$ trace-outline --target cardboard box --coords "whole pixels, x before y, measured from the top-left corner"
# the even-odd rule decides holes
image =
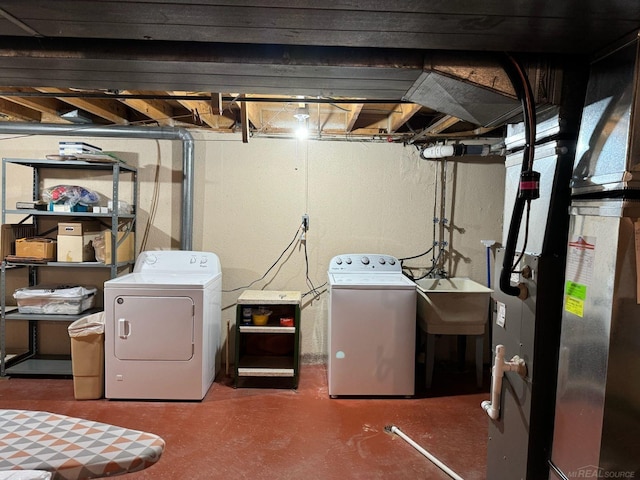
[[[15,247],[15,242],[17,238],[34,237],[36,233],[35,226],[31,224],[2,224],[0,232],[0,260],[4,260],[9,255],[15,255],[16,252]]]
[[[117,248],[117,256],[116,263],[132,261],[135,259],[135,235],[132,233],[124,237],[125,232],[118,232],[118,242],[123,241]],[[112,239],[111,231],[103,231],[104,247],[104,254],[102,255],[96,249],[96,256],[99,261],[104,261],[105,264],[110,264],[113,262],[113,258],[111,244],[111,237]]]
[[[88,233],[92,232],[96,232],[100,233],[101,228],[98,222],[59,222],[58,225],[58,235],[73,236],[81,236]]]
[[[16,249],[16,256],[22,257],[52,260],[56,258],[56,241],[49,238],[31,237],[29,238],[24,238],[16,239],[15,243]]]
[[[101,232],[88,232],[82,235],[58,235],[57,240],[57,262],[90,262],[96,260],[93,242],[95,238],[100,236]]]
[[[94,238],[101,235],[98,222],[67,222],[65,223],[58,223],[57,252],[57,262],[86,262],[95,261],[95,252],[93,242]]]

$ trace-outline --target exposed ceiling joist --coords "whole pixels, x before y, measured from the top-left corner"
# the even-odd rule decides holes
[[[121,125],[125,125],[129,123],[126,115],[126,108],[116,100],[104,100],[100,99],[86,100],[82,98],[71,98],[65,97],[64,102],[80,109],[84,110],[97,116],[105,119],[114,124]],[[36,90],[46,93],[64,93],[69,91],[64,89],[51,87],[37,87]]]
[[[355,124],[364,105],[361,103],[356,104],[349,104],[350,109],[347,114],[345,129],[347,132],[351,132]]]
[[[582,0],[579,15],[559,3],[537,0],[470,2],[427,2],[416,0],[398,2],[326,0],[321,3],[251,0],[216,2],[161,0],[57,0],[4,0],[0,12],[0,91],[5,93],[0,114],[15,121],[62,121],[58,115],[74,108],[88,113],[99,124],[161,124],[233,132],[243,116],[246,135],[290,134],[298,126],[285,104],[300,94],[307,104],[326,102],[309,110],[308,126],[316,136],[333,135],[367,139],[385,134],[395,141],[416,140],[415,131],[422,132],[421,141],[449,135],[460,137],[501,127],[521,109],[498,58],[506,52],[520,56],[537,85],[538,105],[556,105],[555,59],[560,66],[568,56],[592,55],[640,29],[640,7],[637,0],[618,0],[614,9],[599,0]],[[34,98],[31,93],[50,92],[56,98]],[[241,94],[256,103],[233,101]],[[139,92],[139,98],[124,97],[123,92]],[[189,91],[195,98],[174,98]],[[443,123],[435,123],[444,116],[451,117]],[[259,105],[255,96],[264,97]]]
[[[169,103],[163,101],[150,99],[151,100],[129,99],[119,99],[119,101],[127,105],[138,112],[155,121],[158,125],[167,126],[175,126],[174,112]],[[122,93],[135,95],[140,92],[132,91],[125,91]]]
[[[23,106],[51,116],[58,116],[66,104],[54,98],[20,97],[22,96],[3,96],[5,99]],[[11,92],[20,94],[33,92],[35,90],[27,88],[3,87],[2,92]],[[67,120],[61,120],[65,122]]]
[[[0,97],[0,112],[11,119],[16,120],[32,122],[40,122],[42,117],[40,112],[23,106]]]
[[[396,108],[399,112],[394,111],[390,117],[389,133],[393,133],[397,131],[400,127],[407,123],[415,114],[421,110],[422,106],[415,104],[401,104],[396,106]]]

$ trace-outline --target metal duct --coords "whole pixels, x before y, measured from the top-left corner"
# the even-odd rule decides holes
[[[51,135],[106,137],[127,138],[140,138],[166,140],[181,140],[183,147],[183,181],[182,185],[183,207],[183,212],[181,224],[181,250],[192,250],[193,222],[193,206],[194,196],[193,192],[194,178],[194,149],[193,138],[187,130],[179,128],[167,127],[98,126],[70,127],[66,125],[50,124],[35,124],[3,122],[0,125],[0,134]]]
[[[432,52],[426,57],[421,74],[404,96],[402,100],[407,100],[474,124],[489,127],[499,126],[521,114],[520,104],[502,64],[499,56],[479,53],[468,54],[464,53],[454,54],[450,52]],[[531,59],[525,68],[532,84],[536,106],[559,103],[558,92],[559,79],[558,70],[551,65],[538,59]]]

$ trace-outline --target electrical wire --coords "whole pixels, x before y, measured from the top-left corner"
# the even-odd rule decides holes
[[[431,269],[421,276],[415,279],[416,280],[420,280],[426,278],[427,278],[431,275],[432,275],[440,261],[440,259],[442,256],[444,252],[445,251],[441,249],[440,251],[439,249],[438,255],[435,260],[433,265],[432,265]]]
[[[411,271],[411,267],[402,267],[403,271],[403,274],[411,280],[415,281],[427,278],[436,270],[436,266],[439,262],[440,258],[443,254],[443,250],[440,250],[437,257],[432,261],[433,263],[431,268],[427,272],[422,275],[418,277],[414,277],[411,273],[406,272],[403,270],[407,270]]]
[[[431,246],[428,250],[424,252],[417,255],[412,256],[408,257],[401,258],[397,259],[401,262],[406,260],[410,260],[414,259],[419,258],[426,255],[432,251],[433,250],[433,246]]]
[[[160,183],[159,178],[161,167],[160,169],[161,162],[160,145],[158,140],[155,140],[157,151],[157,157],[156,166],[154,174],[154,183],[151,204],[149,210],[149,215],[142,238],[140,246],[140,251],[144,251],[147,243],[151,227],[153,225],[157,211],[159,195],[159,187]]]
[[[295,242],[298,240],[298,234],[303,227],[302,222],[294,234],[294,235],[292,240],[282,252],[277,259],[267,270],[261,277],[253,281],[247,285],[228,290],[221,290],[225,293],[229,293],[249,288],[256,283],[264,279],[278,263]]]
[[[310,288],[309,292],[313,292],[314,298],[318,299],[320,294],[317,291],[317,290],[309,276],[309,263],[308,259],[307,250],[306,240],[302,242],[303,246],[305,262],[305,273],[307,286]]]
[[[321,285],[317,287],[313,290],[310,290],[302,294],[301,297],[303,298],[312,293],[314,293],[314,299],[318,299],[321,295],[327,291],[326,287],[324,290],[320,291],[319,290],[325,287],[328,283],[329,282],[326,282]]]

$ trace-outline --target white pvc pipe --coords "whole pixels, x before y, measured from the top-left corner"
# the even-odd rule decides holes
[[[427,147],[423,150],[421,154],[424,159],[434,159],[441,158],[450,157],[454,155],[454,147],[451,145],[437,145],[435,146]]]
[[[504,362],[505,347],[497,344],[494,362],[492,369],[491,398],[489,401],[482,401],[481,406],[491,419],[498,420],[500,413],[500,402],[502,387],[502,380],[506,371],[514,371],[524,377],[526,374],[526,366],[524,360],[516,355],[508,362]]]
[[[463,480],[463,478],[458,475],[442,462],[437,458],[427,451],[405,434],[395,425],[385,427],[386,430],[399,436],[413,447],[424,456],[428,459],[452,478],[455,480]]]
[[[480,404],[491,419],[497,420],[499,416],[499,412],[500,398],[502,386],[502,379],[503,373],[501,368],[504,358],[504,346],[499,344],[496,348],[494,363],[492,369],[491,394],[490,401],[484,401]]]

